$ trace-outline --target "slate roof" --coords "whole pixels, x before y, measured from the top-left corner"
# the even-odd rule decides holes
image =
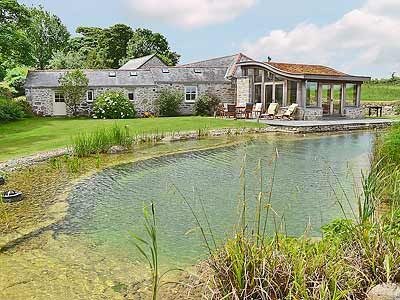
[[[225,78],[226,68],[203,68],[173,67],[157,68],[159,67],[146,70],[85,70],[84,72],[88,78],[90,87],[114,87],[149,86],[154,86],[158,83],[205,83],[230,82]],[[50,70],[46,71],[29,71],[25,86],[27,88],[54,88],[59,86],[59,80],[68,70]],[[115,73],[115,77],[110,77],[110,73]],[[132,71],[136,76],[131,75]],[[162,72],[167,70],[167,74]]]
[[[201,83],[201,82],[205,83],[230,82],[229,80],[225,78],[226,71],[226,67],[195,67],[197,68],[189,67],[171,67],[167,68],[150,68],[153,78],[156,83],[167,83],[171,82],[184,83]],[[164,71],[168,70],[168,72]]]
[[[182,67],[223,67],[228,68],[237,57],[238,53],[233,55],[227,56],[210,59],[181,65],[178,66]]]
[[[147,56],[146,56],[129,60],[129,61],[119,68],[119,70],[134,70],[139,69],[146,63],[153,58],[157,54],[152,54]]]
[[[155,86],[152,74],[149,70],[135,70],[137,76],[131,76],[131,71],[125,70],[85,70],[84,72],[88,78],[90,87],[110,87],[115,86],[119,87],[128,86]],[[49,70],[47,71],[30,71],[28,74],[25,86],[27,88],[33,87],[38,88],[40,87],[45,88],[47,87],[52,88],[59,86],[59,78],[65,74],[68,70]],[[116,76],[112,77],[109,76],[110,72],[115,72]]]
[[[302,75],[313,75],[336,76],[347,76],[347,74],[341,72],[329,67],[320,65],[300,64],[285,63],[277,62],[266,62],[266,64],[270,65],[282,71],[293,74]]]

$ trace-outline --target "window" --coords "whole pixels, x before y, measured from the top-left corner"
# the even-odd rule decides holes
[[[134,93],[133,92],[129,92],[128,95],[129,100],[132,101],[134,100]]]
[[[202,70],[200,69],[194,69],[194,73],[200,74],[201,72],[202,74]]]
[[[109,77],[116,77],[116,72],[115,71],[111,71],[110,73],[109,71]]]
[[[55,102],[65,102],[64,95],[60,92],[55,92],[55,94],[54,98]]]
[[[280,106],[283,106],[283,89],[284,91],[283,86],[285,85],[281,84],[275,84],[275,101],[277,104],[278,102]]]
[[[92,90],[88,90],[87,93],[87,102],[93,102],[94,98],[94,91]]]
[[[297,100],[297,82],[295,81],[288,81],[287,86],[287,103],[288,105],[295,104]]]
[[[307,82],[306,91],[307,91],[306,104],[307,107],[316,107],[317,105],[317,97],[318,99],[317,92],[317,83],[315,82]]]
[[[162,71],[162,73],[169,73],[169,69],[167,68],[163,68]]]
[[[185,101],[188,102],[195,102],[195,101],[197,98],[197,87],[195,86],[188,86],[186,87],[185,88]]]
[[[262,86],[261,84],[257,84],[256,83],[255,88],[254,103],[260,103],[262,102],[261,95]]]
[[[136,71],[131,71],[130,74],[130,76],[137,76],[138,75]]]
[[[357,85],[355,84],[346,84],[346,106],[357,106]]]

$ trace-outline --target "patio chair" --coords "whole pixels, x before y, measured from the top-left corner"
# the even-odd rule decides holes
[[[236,105],[234,104],[226,104],[226,108],[225,113],[224,111],[225,117],[231,118],[230,117],[236,118]]]
[[[279,104],[277,103],[271,103],[268,107],[268,109],[266,113],[261,115],[260,117],[265,118],[263,117],[270,119],[274,119],[276,116],[279,110]]]
[[[263,108],[263,104],[261,103],[256,103],[254,107],[253,106],[253,110],[252,114],[253,118],[259,118],[261,116]]]
[[[245,118],[248,119],[249,119],[251,114],[253,113],[253,103],[246,103],[245,112],[244,110]]]
[[[297,104],[294,104],[290,105],[287,109],[282,115],[281,117],[282,119],[287,118],[287,119],[292,120],[294,119],[294,115],[296,112],[299,105]]]
[[[225,104],[219,103],[217,107],[216,106],[215,116],[218,117],[224,117],[225,115]]]

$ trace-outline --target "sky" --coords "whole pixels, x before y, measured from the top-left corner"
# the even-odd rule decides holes
[[[349,74],[377,77],[389,77],[394,72],[400,72],[400,0],[336,0],[332,1],[310,0],[296,1],[290,0],[107,0],[19,0],[26,5],[39,5],[59,16],[73,34],[77,26],[90,26],[107,27],[116,23],[129,24],[132,28],[143,27],[164,34],[168,39],[172,50],[182,55],[180,63],[183,63],[242,52],[255,59],[264,61],[269,56],[275,61],[283,62],[321,64],[331,66]]]

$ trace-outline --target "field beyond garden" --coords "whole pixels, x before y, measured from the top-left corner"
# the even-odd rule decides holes
[[[373,80],[370,82],[363,85],[362,90],[362,102],[379,101],[396,101],[400,100],[400,81],[396,78],[394,79],[389,79]]]
[[[0,161],[4,161],[9,159],[69,146],[72,142],[71,138],[82,132],[92,132],[100,128],[108,128],[116,124],[129,127],[131,133],[139,135],[143,134],[162,133],[174,133],[197,130],[208,130],[222,128],[230,128],[257,127],[262,125],[250,122],[219,119],[204,117],[176,117],[172,118],[157,118],[143,119],[109,120],[79,119],[55,118],[31,118],[5,123],[0,123]]]

